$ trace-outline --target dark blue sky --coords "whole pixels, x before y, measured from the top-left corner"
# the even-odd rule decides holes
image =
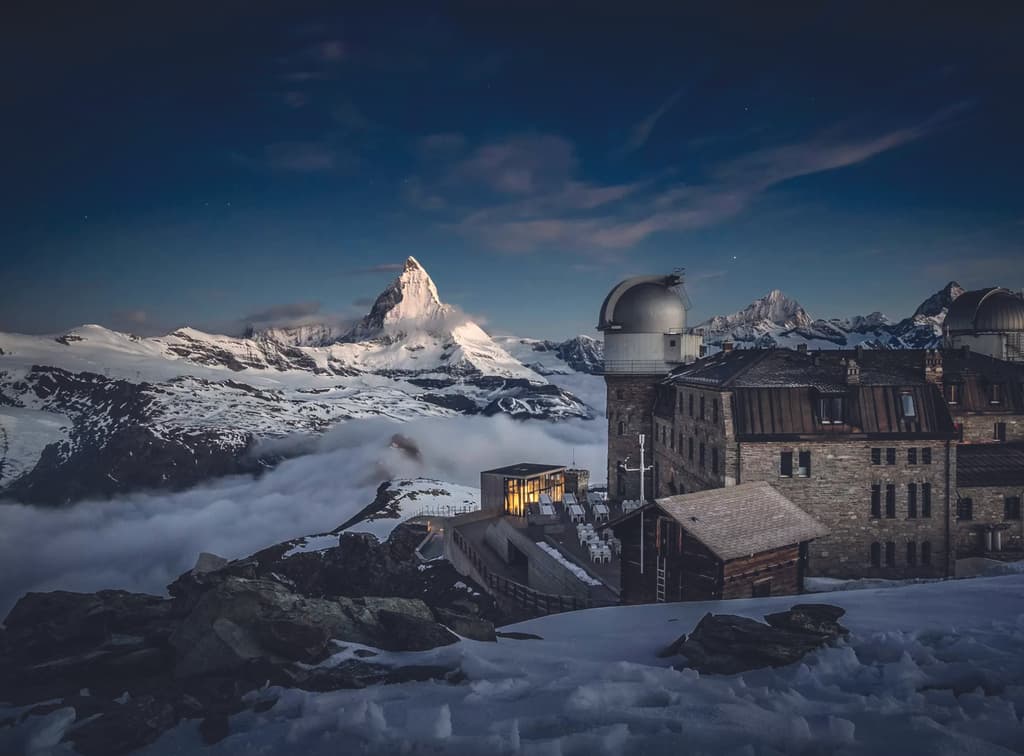
[[[307,4],[170,3],[162,13],[112,4],[12,14],[0,46],[5,82],[3,177],[9,192],[0,209],[0,330],[55,331],[88,321],[148,334],[187,324],[230,331],[251,320],[353,316],[386,284],[405,255],[415,254],[437,281],[443,298],[480,317],[492,331],[555,337],[591,332],[606,289],[627,274],[687,268],[695,320],[733,310],[778,287],[822,318],[880,310],[899,318],[953,277],[966,286],[1024,286],[1024,130],[1020,5],[999,2],[945,10],[932,3],[853,3],[715,4],[714,10],[680,12],[632,2],[610,11],[544,4],[442,6],[367,4],[362,11]]]

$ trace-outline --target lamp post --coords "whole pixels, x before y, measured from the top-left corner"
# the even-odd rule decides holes
[[[640,455],[640,462],[639,467],[632,468],[628,467],[629,455],[626,460],[620,463],[620,468],[626,472],[640,472],[640,479],[641,532],[640,541],[640,573],[644,575],[644,509],[646,504],[645,495],[645,476],[647,471],[653,469],[653,465],[645,466],[645,434],[640,433],[638,436]]]

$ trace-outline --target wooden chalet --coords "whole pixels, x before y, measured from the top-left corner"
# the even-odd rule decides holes
[[[610,524],[622,544],[621,603],[640,603],[741,598],[802,592],[808,542],[829,532],[825,527],[765,481],[662,498]]]

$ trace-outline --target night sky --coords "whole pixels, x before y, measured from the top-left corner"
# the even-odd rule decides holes
[[[0,49],[4,86],[2,174],[7,191],[0,207],[0,331],[53,332],[89,321],[148,335],[183,325],[236,333],[245,323],[348,318],[363,311],[409,253],[426,265],[446,300],[459,305],[494,332],[558,338],[593,331],[600,300],[620,277],[686,267],[695,320],[734,310],[777,286],[821,318],[881,311],[900,318],[952,278],[967,286],[1024,286],[1024,57],[1022,4],[809,3],[705,4],[706,11],[666,12],[642,3],[622,3],[616,13],[583,4],[355,4],[182,3],[105,4],[27,4],[6,14]]]

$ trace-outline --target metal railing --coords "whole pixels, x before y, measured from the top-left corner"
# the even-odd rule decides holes
[[[443,504],[426,505],[411,517],[451,517],[472,512],[479,511],[480,507],[477,505],[467,504],[457,505]]]
[[[559,595],[542,593],[518,582],[492,572],[471,544],[470,544],[456,528],[453,532],[453,541],[469,560],[490,589],[510,598],[526,609],[532,609],[541,615],[590,608],[590,601],[572,595]]]
[[[605,360],[600,367],[600,374],[613,374],[617,373],[630,374],[663,374],[671,370],[673,366],[680,363],[661,360]]]

